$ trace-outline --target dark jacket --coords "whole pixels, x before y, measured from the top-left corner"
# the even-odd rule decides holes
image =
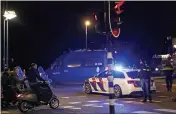
[[[9,73],[5,72],[2,74],[1,81],[3,87],[7,87],[10,83],[9,79],[10,75]]]
[[[139,78],[142,79],[149,79],[150,81],[151,77],[151,70],[149,66],[144,65],[142,66],[141,67],[139,74]]]
[[[163,69],[165,76],[169,77],[170,75],[171,77],[174,71],[173,66],[171,64],[167,64],[164,68],[165,69]]]
[[[37,79],[41,81],[43,81],[45,80],[41,78],[39,73],[38,70],[32,68],[30,69],[29,70],[27,74],[27,79],[29,82],[30,83],[37,83]]]
[[[9,76],[10,85],[15,86],[20,83],[23,81],[19,80],[19,78],[18,78],[16,73],[14,72],[12,72],[10,78]]]

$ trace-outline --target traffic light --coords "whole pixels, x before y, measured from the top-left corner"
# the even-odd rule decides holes
[[[115,2],[115,5],[113,9],[112,10],[111,12],[110,10],[110,21],[109,26],[110,24],[110,30],[113,36],[113,37],[118,38],[118,37],[120,34],[120,26],[122,23],[120,19],[120,14],[125,11],[120,9],[121,7],[124,3],[124,1],[117,1],[119,2]]]

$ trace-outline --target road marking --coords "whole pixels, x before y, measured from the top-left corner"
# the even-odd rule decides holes
[[[121,101],[124,103],[132,103],[136,101],[134,101]]]
[[[73,108],[71,109],[79,110],[82,108]]]
[[[86,101],[89,102],[93,103],[100,102],[102,101],[95,100],[91,101]]]
[[[115,103],[116,106],[124,106],[124,104]],[[109,103],[102,103],[105,105],[109,105]]]
[[[64,108],[73,108],[73,106],[61,106]]]
[[[93,107],[102,108],[104,106],[91,106]]]
[[[85,96],[77,96],[80,97],[87,97]]]
[[[85,105],[81,105],[84,106],[95,106],[97,104],[87,104]]]
[[[155,103],[161,103],[163,101],[159,101],[151,100]]]
[[[135,111],[131,113],[142,114],[162,114],[160,113],[155,112],[143,111]]]
[[[60,98],[68,99],[70,97],[62,97]]]
[[[152,102],[157,103],[161,103],[163,101],[158,101],[152,100]],[[144,100],[139,100],[142,102]],[[147,101],[149,101],[148,99]]]
[[[7,111],[2,111],[0,112],[5,114],[6,113],[11,113]]]
[[[123,98],[121,99],[131,100],[136,98]]]
[[[68,102],[68,104],[80,104],[82,102]]]
[[[173,113],[176,113],[176,110],[168,109],[155,109],[153,110],[160,111]]]
[[[176,84],[172,84],[173,88],[175,86],[176,88]],[[166,84],[161,84],[164,86],[166,86]]]
[[[160,98],[167,98],[169,96],[157,96]]]

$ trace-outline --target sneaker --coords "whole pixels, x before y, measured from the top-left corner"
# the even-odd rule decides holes
[[[149,103],[153,103],[152,99],[151,101],[150,99]]]

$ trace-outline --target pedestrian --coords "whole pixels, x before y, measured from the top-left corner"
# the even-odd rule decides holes
[[[172,87],[173,79],[172,74],[173,76],[174,69],[170,62],[168,60],[166,64],[167,65],[165,65],[163,70],[164,72],[166,84],[166,87],[168,92],[172,92]]]
[[[149,101],[151,103],[152,103],[152,99],[150,87],[151,77],[150,78],[151,72],[150,67],[145,63],[141,60],[140,61],[140,68],[141,66],[139,74],[140,79],[143,92],[143,94],[144,98],[142,102],[147,102],[147,97]]]

